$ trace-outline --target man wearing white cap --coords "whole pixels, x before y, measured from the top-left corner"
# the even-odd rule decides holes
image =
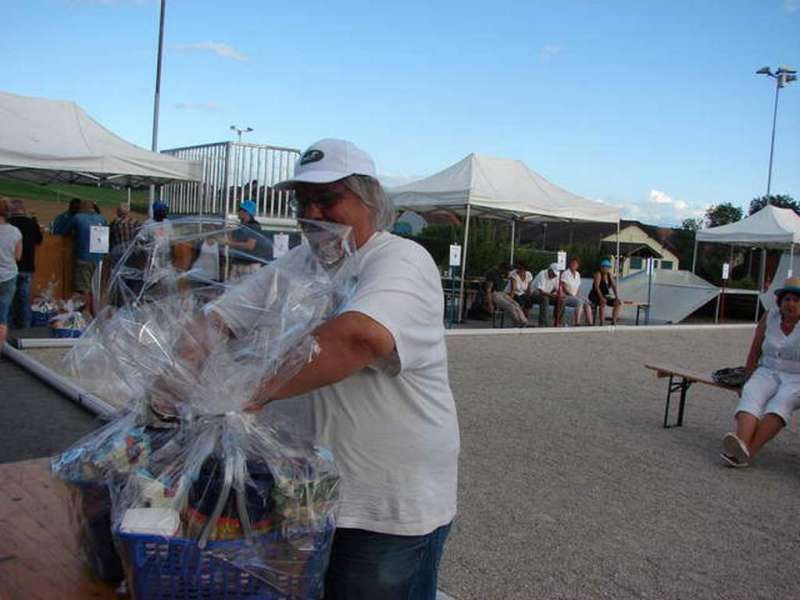
[[[294,177],[278,185],[283,189],[293,189],[297,217],[350,225],[356,246],[357,288],[344,311],[314,332],[321,351],[298,375],[283,385],[266,383],[248,408],[256,411],[271,401],[310,393],[316,441],[331,448],[341,474],[341,502],[325,588],[325,600],[435,600],[438,565],[456,508],[457,466],[460,442],[456,410],[449,384],[443,322],[443,295],[438,269],[425,248],[387,232],[394,220],[394,210],[377,180],[373,159],[353,144],[344,140],[324,139],[311,146],[297,161]]]
[[[533,301],[539,304],[538,326],[542,327],[549,327],[551,323],[549,312],[549,307],[551,300],[556,304],[559,284],[559,268],[558,263],[552,263],[548,268],[539,272],[531,283],[531,296]]]

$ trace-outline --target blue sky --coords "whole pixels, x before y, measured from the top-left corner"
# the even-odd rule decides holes
[[[278,2],[263,0],[168,0],[159,148],[231,139],[230,123],[255,128],[246,140],[301,148],[322,137],[346,137],[374,155],[380,172],[396,182],[431,174],[473,152],[521,159],[551,181],[579,194],[623,206],[625,215],[654,223],[675,223],[721,201],[743,206],[765,192],[774,92],[773,80],[753,74],[760,66],[800,65],[800,0],[532,1]],[[149,148],[159,4],[157,0],[28,0],[4,5],[4,35],[0,37],[3,92],[75,100],[101,123],[133,142]],[[781,91],[772,190],[800,197],[800,81]]]

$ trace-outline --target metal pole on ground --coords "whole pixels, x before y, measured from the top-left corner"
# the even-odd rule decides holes
[[[620,221],[619,218],[617,222],[616,239],[616,282],[618,295],[621,297],[622,296],[621,291],[622,267],[620,253]]]
[[[514,262],[515,250],[515,239],[516,235],[515,220],[516,219],[512,218],[511,227],[511,240],[510,259],[509,263],[513,266]]]
[[[471,207],[468,202],[466,209],[464,236],[464,243],[462,255],[461,273],[461,277],[459,297],[458,318],[458,323],[462,322],[464,311],[464,294],[467,260],[470,225]]]
[[[762,248],[761,257],[760,273],[758,289],[758,294],[756,295],[755,322],[758,322],[759,318],[760,304],[760,296],[763,291],[765,281],[766,263],[766,257],[767,251],[766,247]]]

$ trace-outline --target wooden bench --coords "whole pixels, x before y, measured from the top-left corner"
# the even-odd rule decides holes
[[[699,372],[684,368],[676,367],[669,365],[661,365],[645,364],[646,368],[654,370],[659,378],[669,377],[663,425],[664,428],[679,427],[683,425],[687,392],[692,383],[701,383],[725,390],[739,392],[741,388],[715,382],[710,372]],[[677,420],[673,425],[668,423],[670,404],[673,392],[680,392]]]

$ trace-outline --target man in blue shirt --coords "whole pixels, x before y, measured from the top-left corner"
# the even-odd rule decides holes
[[[81,295],[90,313],[92,312],[92,279],[98,263],[103,259],[103,254],[90,252],[91,230],[92,226],[107,226],[107,222],[101,215],[96,213],[91,202],[84,201],[81,206],[81,211],[72,218],[65,233],[74,237],[74,257],[73,286],[76,292]]]

